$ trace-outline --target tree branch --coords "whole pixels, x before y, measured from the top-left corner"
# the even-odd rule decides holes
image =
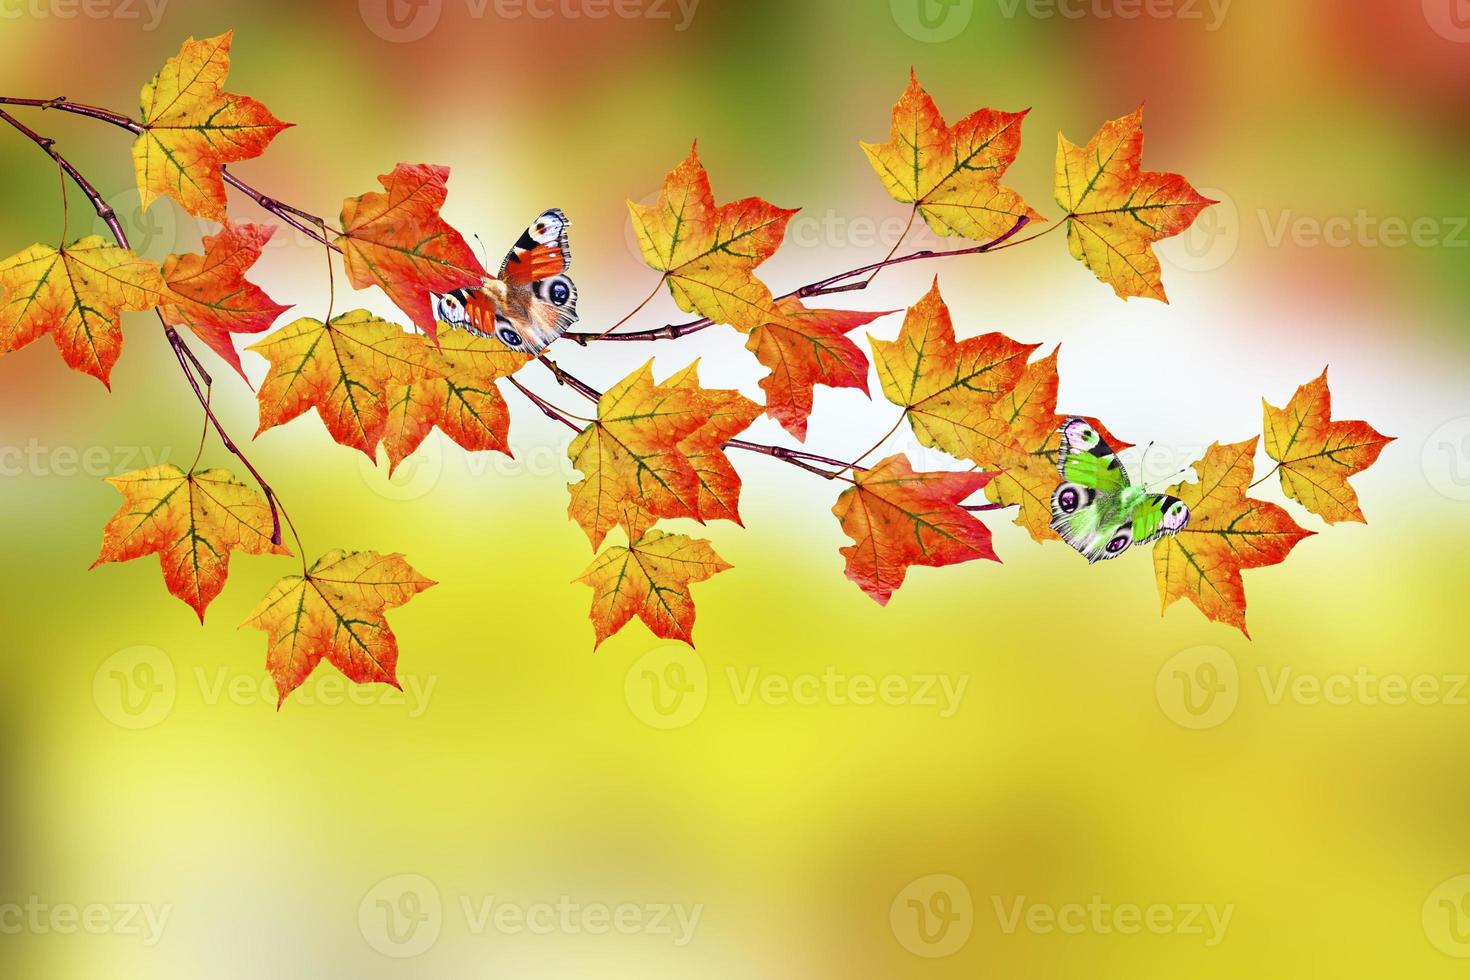
[[[997,249],[1019,232],[1029,223],[1029,218],[1023,215],[1003,234],[988,242],[965,248],[938,251],[926,249],[895,258],[891,255],[883,260],[840,273],[798,288],[780,296],[776,299],[796,298],[800,299],[865,289],[872,280],[840,283],[870,273],[874,275],[881,269],[914,261],[979,254]],[[623,333],[579,332],[570,331],[562,336],[585,346],[590,341],[651,341],[673,339],[713,326],[715,322],[706,317],[678,324]]]
[[[212,379],[174,326],[164,320],[161,311],[155,308],[155,312],[187,381],[225,448],[240,460],[258,484],[270,507],[273,522],[272,543],[281,544],[281,508],[273,489],[234,442],[212,410],[206,390],[212,387]],[[95,188],[55,147],[55,140],[39,134],[0,108],[0,121],[6,122],[41,148],[61,167],[90,201],[99,217],[105,222],[120,247],[130,248],[129,240],[114,211],[102,198]],[[41,103],[0,98],[0,104],[38,104],[49,108],[53,102]],[[202,390],[192,371],[197,371],[205,386]],[[87,115],[106,112],[100,109],[81,113]],[[297,535],[297,545],[300,550],[300,541]]]

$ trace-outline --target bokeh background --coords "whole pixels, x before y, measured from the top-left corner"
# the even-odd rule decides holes
[[[72,98],[135,113],[139,88],[186,37],[237,30],[231,84],[298,125],[238,172],[270,193],[327,216],[402,159],[451,165],[449,219],[496,255],[542,207],[569,211],[585,323],[611,324],[653,284],[632,248],[623,199],[645,200],[696,137],[720,201],[751,194],[803,210],[765,276],[778,290],[882,257],[906,214],[881,191],[856,142],[882,139],[911,65],[951,119],[980,106],[1033,107],[1010,182],[1047,215],[1056,131],[1085,141],[1101,122],[1146,101],[1146,166],[1182,172],[1222,204],[1161,249],[1172,306],[1116,299],[1052,237],[999,254],[888,271],[853,306],[904,308],[938,275],[959,329],[1061,344],[1061,409],[1097,415],[1131,442],[1156,441],[1150,476],[1187,466],[1207,443],[1259,433],[1261,396],[1280,404],[1329,363],[1336,412],[1399,437],[1356,483],[1370,524],[1329,527],[1290,504],[1312,536],[1282,566],[1246,573],[1252,642],[1181,603],[1162,616],[1146,554],[1094,568],[990,515],[1003,562],[917,570],[885,610],[843,578],[832,486],[769,459],[741,456],[745,525],[702,530],[735,568],[698,587],[697,655],[632,625],[594,653],[579,573],[592,555],[566,513],[566,437],[510,392],[516,459],[468,455],[438,436],[391,481],[305,417],[250,444],[315,553],[336,547],[400,550],[441,584],[395,614],[405,691],[352,691],[325,665],[278,713],[263,668],[263,635],[234,628],[291,561],[240,555],[204,626],[165,592],[152,560],[86,571],[117,498],[102,477],[193,452],[201,419],[151,318],[132,315],[112,391],[65,369],[46,341],[0,360],[0,624],[0,939],[11,975],[33,977],[1014,977],[1463,976],[1470,950],[1470,691],[1464,629],[1469,502],[1470,12],[1461,0],[1128,3],[1124,0],[685,0],[295,0],[2,0],[0,94]],[[26,110],[116,205],[145,255],[194,250],[205,228],[166,202],[139,216],[124,133],[86,119]],[[673,343],[559,350],[564,365],[603,386],[652,355],[660,377],[701,356],[704,381],[758,394],[759,367],[724,327]],[[0,130],[0,253],[60,234],[57,173],[33,145]],[[889,404],[822,389],[808,445],[837,456],[861,451],[894,417]],[[328,293],[322,252],[283,230],[260,268],[270,293],[320,316]],[[220,366],[216,405],[237,434],[255,429],[253,396]],[[71,233],[99,228],[73,193]],[[665,297],[637,321],[652,326],[677,313]],[[351,302],[392,315],[383,296],[365,291]],[[240,197],[236,219],[269,220]],[[532,380],[570,408],[576,396]]]

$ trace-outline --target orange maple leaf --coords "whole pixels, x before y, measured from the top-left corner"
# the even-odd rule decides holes
[[[434,351],[423,338],[360,309],[336,316],[327,324],[312,318],[299,318],[248,348],[267,358],[272,365],[258,392],[260,422],[257,435],[315,408],[334,441],[360,450],[372,460],[388,421],[388,389],[392,383],[405,384],[426,377],[433,368]]]
[[[122,507],[106,524],[99,556],[91,567],[107,562],[122,562],[157,553],[168,591],[194,608],[202,624],[206,607],[221,592],[226,580],[231,552],[289,555],[289,550],[272,542],[273,522],[269,504],[259,492],[237,481],[229,471],[218,469],[186,472],[169,463],[107,479],[125,498]]]
[[[1078,147],[1059,133],[1054,196],[1067,211],[1067,230],[1070,253],[1095,273],[1098,279],[1112,286],[1119,297],[1142,296],[1166,302],[1159,263],[1151,247],[1154,242],[1179,234],[1191,225],[1201,210],[1217,202],[1201,196],[1181,174],[1141,171],[1143,143],[1142,106],[1132,114],[1107,122],[1085,147]]]
[[[1067,416],[1057,413],[1059,347],[1043,358],[1030,362],[1014,387],[989,405],[989,419],[976,425],[976,431],[984,438],[976,439],[977,457],[971,457],[981,467],[999,472],[986,489],[988,499],[1003,506],[1019,507],[1014,523],[1025,528],[1037,542],[1060,539],[1050,526],[1052,517],[1051,498],[1061,479],[1056,465],[1060,441],[1059,430]],[[1086,417],[1116,453],[1134,445],[1116,438],[1096,418]]]
[[[636,615],[660,638],[681,640],[691,646],[695,607],[689,589],[691,583],[705,580],[731,567],[716,554],[708,541],[651,529],[630,545],[608,547],[575,581],[589,585],[595,591],[589,616],[597,633],[594,648],[625,625]]]
[[[425,372],[405,382],[391,382],[385,387],[389,418],[382,438],[392,472],[401,461],[413,453],[435,425],[456,443],[469,451],[494,450],[510,455],[508,440],[509,410],[494,382],[518,371],[532,356],[511,350],[496,338],[475,336],[463,331],[454,331],[441,339],[441,347],[431,353]]]
[[[488,276],[463,237],[441,218],[439,212],[447,197],[448,167],[400,163],[391,173],[378,177],[386,192],[372,192],[345,199],[341,214],[342,235],[335,242],[342,250],[345,269],[353,286],[360,289],[376,285],[437,344],[437,325],[429,295],[482,284]]]
[[[896,341],[885,341],[869,336],[881,387],[889,400],[903,408],[919,443],[977,463],[992,458],[994,434],[990,410],[993,404],[1016,385],[1026,368],[1027,358],[1041,345],[1020,343],[996,332],[957,341],[950,313],[940,294],[936,276],[929,292],[908,310]]]
[[[746,346],[771,373],[758,382],[766,394],[765,412],[801,442],[805,440],[816,385],[858,389],[867,395],[868,359],[846,333],[895,311],[868,312],[806,308],[797,298],[789,297],[776,301],[781,315],[751,330]]]
[[[260,156],[278,133],[292,125],[278,120],[258,100],[222,91],[230,66],[231,32],[197,41],[192,36],[141,91],[142,130],[133,144],[132,155],[143,209],[161,196],[171,196],[192,215],[222,222],[226,221],[227,199],[221,171],[222,165]]]
[[[1320,377],[1300,386],[1284,410],[1273,407],[1263,399],[1265,448],[1269,457],[1278,462],[1282,491],[1330,524],[1347,521],[1366,522],[1348,478],[1372,465],[1393,437],[1384,436],[1364,421],[1331,421],[1331,399],[1325,367]]]
[[[775,252],[783,239],[787,222],[798,209],[782,209],[754,196],[716,207],[707,173],[699,160],[696,148],[692,148],[688,158],[666,176],[659,198],[651,207],[627,201],[636,239],[646,263],[661,273],[680,309],[744,330],[752,330],[770,319],[774,309],[771,292],[752,271]]]
[[[886,605],[893,592],[902,584],[909,566],[944,566],[982,558],[999,561],[992,547],[990,530],[959,504],[989,483],[993,474],[981,472],[915,472],[903,454],[887,457],[871,469],[855,471],[855,485],[841,494],[832,509],[843,530],[855,543],[838,549],[846,559],[846,575],[881,605]]]
[[[398,642],[385,617],[386,610],[403,605],[419,593],[436,584],[413,569],[402,555],[330,550],[302,575],[287,576],[278,581],[242,624],[268,633],[267,666],[275,681],[279,704],[300,685],[324,657],[355,683],[381,682],[397,687]]]
[[[273,227],[252,224],[232,225],[227,223],[217,234],[203,237],[204,254],[168,255],[162,273],[170,294],[159,309],[167,323],[187,326],[244,378],[240,357],[233,344],[233,333],[259,333],[268,329],[289,306],[276,303],[266,293],[244,277],[274,233]]]
[[[1029,110],[1013,113],[981,108],[948,128],[934,102],[911,71],[909,86],[893,107],[890,137],[886,144],[860,143],[888,193],[898,202],[911,204],[935,233],[946,236],[956,235],[975,240],[990,240],[1011,229],[1021,217],[1038,222],[1046,219],[1027,205],[1019,194],[998,182],[1019,152],[1022,122]]]
[[[701,521],[718,517],[735,519],[740,481],[719,447],[758,415],[761,407],[735,392],[698,388],[695,363],[661,383],[654,383],[651,359],[600,396],[596,419],[572,440],[567,454],[584,479],[570,484],[569,515],[581,525],[596,549],[612,527],[621,526],[633,541],[656,519],[686,517]]]
[[[1283,507],[1246,496],[1252,481],[1258,436],[1237,444],[1213,444],[1194,468],[1198,482],[1176,485],[1168,491],[1190,507],[1190,522],[1181,532],[1161,538],[1154,546],[1153,561],[1163,610],[1181,597],[1188,597],[1210,620],[1234,625],[1249,637],[1245,621],[1246,603],[1241,570],[1281,563],[1298,542],[1313,534],[1297,525]]]
[[[164,298],[165,286],[156,264],[92,235],[60,248],[38,243],[0,262],[0,354],[18,350],[49,332],[67,365],[76,370],[92,375],[109,386],[110,372],[120,355],[122,336],[120,314],[124,311],[145,311],[153,308]]]

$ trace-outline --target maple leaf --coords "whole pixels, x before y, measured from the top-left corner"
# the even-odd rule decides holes
[[[353,286],[360,289],[376,285],[437,344],[437,325],[429,295],[482,284],[488,276],[463,237],[440,217],[439,212],[447,197],[448,167],[401,163],[390,173],[378,177],[386,192],[373,192],[345,199],[341,213],[342,235],[335,239],[343,254],[344,267]]]
[[[529,355],[511,350],[496,338],[475,336],[463,331],[454,331],[441,339],[441,347],[434,352],[423,375],[403,383],[393,382],[387,386],[388,418],[382,441],[389,457],[390,475],[402,460],[413,453],[435,425],[468,451],[493,450],[510,455],[508,442],[509,410],[495,383],[499,378],[508,377],[533,358]]]
[[[1015,524],[1024,527],[1037,542],[1060,539],[1050,526],[1052,515],[1051,497],[1061,480],[1056,464],[1060,441],[1059,428],[1068,416],[1057,413],[1059,347],[1044,357],[1029,363],[1015,385],[989,405],[989,419],[977,425],[976,456],[970,458],[983,468],[997,471],[995,479],[986,487],[987,498],[1003,507],[1018,506]],[[1096,418],[1086,417],[1116,453],[1134,445],[1116,438]]]
[[[915,472],[902,454],[886,458],[868,470],[855,470],[855,485],[841,494],[832,509],[844,532],[855,544],[838,549],[846,560],[846,575],[881,605],[886,605],[893,592],[902,584],[909,566],[945,566],[981,558],[999,561],[992,547],[989,529],[958,504],[990,482],[993,474],[981,472]]]
[[[576,580],[593,588],[594,594],[589,616],[596,632],[595,648],[637,616],[660,638],[681,640],[693,647],[692,632],[696,611],[688,586],[732,567],[716,554],[708,541],[651,529],[629,546],[613,546],[602,552]]]
[[[1314,533],[1300,528],[1282,507],[1246,496],[1254,474],[1253,461],[1259,439],[1255,437],[1236,444],[1213,444],[1194,467],[1198,482],[1178,485],[1168,491],[1190,507],[1190,522],[1181,532],[1160,539],[1154,546],[1153,561],[1163,610],[1181,597],[1188,597],[1210,620],[1234,625],[1249,637],[1245,622],[1246,603],[1241,570],[1281,563],[1298,542]]]
[[[956,341],[951,315],[940,294],[937,277],[928,293],[908,310],[896,341],[885,341],[869,337],[880,382],[886,398],[903,408],[919,443],[978,463],[988,458],[993,438],[990,409],[993,403],[1016,385],[1026,368],[1027,359],[1040,345],[1019,343],[997,332]]]
[[[1027,205],[1020,195],[998,181],[1015,159],[1020,146],[1022,122],[1029,110],[1011,113],[982,108],[948,128],[934,102],[911,71],[909,86],[894,106],[889,142],[882,144],[860,143],[887,192],[898,202],[912,204],[933,231],[944,236],[956,235],[975,240],[992,240],[1013,227],[1021,217],[1038,222],[1046,219]]]
[[[763,407],[733,390],[700,388],[698,382],[698,359],[662,383],[665,388],[687,393],[703,420],[702,424],[679,441],[678,448],[693,468],[697,478],[696,512],[700,521],[722,519],[741,524],[738,509],[741,481],[723,448],[726,442],[745,430],[763,412]]]
[[[1098,279],[1112,286],[1119,297],[1142,296],[1166,302],[1159,263],[1151,244],[1186,231],[1202,209],[1217,202],[1201,196],[1182,175],[1140,170],[1143,145],[1142,106],[1130,115],[1107,122],[1085,147],[1078,147],[1059,133],[1054,196],[1067,211],[1067,230],[1070,253],[1095,273]]]
[[[313,318],[300,318],[248,348],[267,358],[272,366],[257,393],[261,419],[257,435],[315,408],[331,436],[340,444],[360,450],[375,460],[375,449],[386,428],[388,416],[387,389],[392,382],[407,383],[424,376],[431,368],[433,351],[421,336],[410,334],[362,309],[335,316],[327,325]]]
[[[141,91],[142,131],[133,143],[132,154],[142,205],[145,210],[160,196],[171,196],[192,215],[225,222],[227,199],[221,171],[223,165],[260,156],[275,137],[292,124],[280,122],[258,100],[222,91],[230,66],[230,50],[234,31],[197,41],[192,36]]]
[[[765,411],[800,442],[805,440],[816,385],[857,389],[867,394],[868,359],[846,333],[895,311],[849,311],[806,308],[797,298],[789,297],[775,302],[781,315],[752,329],[745,345],[770,372],[759,384],[766,393]]]
[[[697,362],[662,383],[654,383],[651,359],[600,396],[596,419],[572,440],[567,454],[584,479],[570,484],[569,515],[581,525],[596,549],[612,527],[622,526],[632,541],[657,519],[685,517],[701,521],[716,518],[736,519],[740,481],[719,447],[760,413],[761,407],[733,391],[698,388]]]
[[[96,377],[109,387],[110,372],[119,357],[122,341],[120,314],[124,311],[152,310],[162,299],[165,287],[157,265],[94,235],[59,248],[38,243],[0,262],[0,354],[18,350],[48,332],[69,367]]]
[[[274,232],[273,227],[249,224],[236,225],[226,224],[216,235],[203,237],[204,254],[168,255],[162,271],[169,295],[159,309],[168,324],[187,326],[244,378],[243,366],[231,338],[234,333],[259,333],[268,329],[289,306],[276,303],[265,292],[245,278]]]
[[[697,148],[692,148],[688,158],[667,174],[658,200],[650,207],[627,201],[636,238],[646,263],[663,275],[680,309],[747,331],[765,324],[775,309],[770,291],[753,273],[754,268],[777,251],[790,218],[798,209],[782,209],[754,196],[716,207],[706,171],[698,160]]]
[[[1348,521],[1366,522],[1348,478],[1372,465],[1393,437],[1383,436],[1364,421],[1331,421],[1331,396],[1325,367],[1320,377],[1299,387],[1286,407],[1279,410],[1263,400],[1265,444],[1267,455],[1278,463],[1283,491],[1329,524]]]
[[[289,555],[289,550],[272,542],[273,521],[269,504],[259,492],[239,482],[225,469],[186,472],[168,463],[107,479],[125,498],[122,507],[106,524],[99,556],[92,566],[158,554],[168,592],[194,608],[202,624],[206,607],[221,592],[226,580],[231,552]]]
[[[397,639],[387,623],[385,611],[406,604],[412,597],[437,583],[417,573],[400,554],[383,555],[376,552],[349,552],[338,549],[326,553],[303,574],[280,578],[242,624],[268,633],[267,667],[276,684],[279,707],[292,690],[301,684],[324,657],[355,683],[386,683],[396,687]]]

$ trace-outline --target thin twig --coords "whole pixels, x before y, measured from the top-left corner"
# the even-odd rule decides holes
[[[979,254],[998,249],[1029,223],[1029,218],[1023,215],[1003,234],[988,242],[965,248],[946,250],[925,249],[895,258],[891,255],[883,260],[830,276],[784,294],[776,299],[796,298],[800,299],[865,289],[871,280],[847,282],[868,273],[875,273],[881,269],[914,261]],[[706,317],[678,324],[622,333],[568,332],[563,336],[582,345],[592,341],[649,341],[675,339],[714,325],[714,321]],[[1024,240],[1040,237],[1044,232]]]
[[[185,376],[204,412],[227,450],[238,458],[257,482],[270,507],[273,522],[272,543],[281,544],[281,515],[285,510],[279,504],[274,491],[230,437],[212,410],[207,389],[212,388],[212,379],[177,330],[165,321],[160,310],[155,308],[155,312]],[[55,147],[54,139],[42,136],[0,108],[0,121],[6,122],[33,142],[56,161],[90,201],[96,212],[108,227],[120,247],[131,248],[129,240],[114,211],[102,198],[95,188]],[[36,104],[52,108],[54,101],[41,103],[0,98],[0,103],[17,104]],[[198,372],[205,385],[202,390],[191,369]],[[83,115],[95,115],[91,111]]]

